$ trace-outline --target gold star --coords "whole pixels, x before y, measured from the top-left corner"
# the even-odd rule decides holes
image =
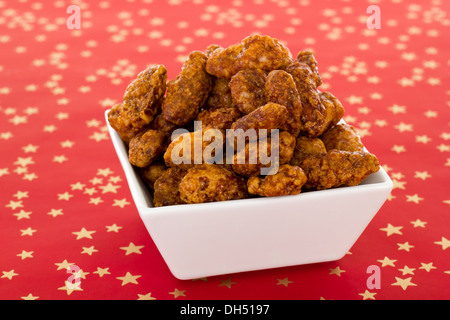
[[[341,275],[341,273],[345,272],[345,270],[341,270],[339,266],[333,269],[329,268],[331,269],[329,269],[330,271],[329,275],[333,275],[334,274],[340,277]]]
[[[98,102],[104,107],[108,107],[112,106],[116,104],[116,100],[111,99],[107,98]]]
[[[114,185],[111,183],[109,183],[105,186],[99,186],[100,189],[102,189],[102,194],[110,192],[113,193],[117,193],[117,189],[121,187],[118,185]]]
[[[433,55],[438,53],[438,50],[436,48],[432,47],[429,47],[425,49],[425,51],[428,55],[429,54]]]
[[[23,151],[26,153],[32,152],[35,153],[37,151],[38,147],[38,146],[30,144],[29,144],[26,146],[22,147]]]
[[[146,293],[148,294],[137,294],[139,298],[136,300],[155,300],[156,298],[151,296],[151,293]]]
[[[79,278],[86,279],[86,275],[90,274],[88,273],[90,272],[84,272],[81,268],[78,272],[72,273],[74,274]]]
[[[24,198],[28,198],[28,191],[22,192],[24,191],[17,191],[13,196],[20,200],[20,199]]]
[[[83,86],[79,87],[78,91],[82,93],[85,93],[91,91],[91,88],[88,86]]]
[[[98,175],[108,176],[108,175],[113,173],[113,171],[112,171],[108,168],[104,168],[106,169],[98,169],[97,174]]]
[[[286,287],[291,283],[293,283],[293,281],[288,280],[288,278],[286,277],[282,279],[277,279],[278,283],[277,281],[277,285],[282,285]]]
[[[423,61],[423,66],[426,68],[434,69],[438,67],[439,65],[439,63],[434,60]]]
[[[15,125],[27,123],[27,118],[28,117],[24,116],[15,115],[13,118],[9,119],[9,122],[13,123]]]
[[[384,96],[380,93],[377,92],[373,93],[370,95],[371,99],[375,100],[379,100]]]
[[[0,134],[0,138],[6,140],[7,140],[13,137],[13,134],[10,132],[1,132]]]
[[[23,260],[27,258],[33,258],[33,255],[34,251],[28,251],[28,252],[24,250],[21,250],[23,251],[19,254],[16,255],[20,257],[21,257],[22,261]]]
[[[86,253],[91,256],[94,252],[98,252],[99,251],[95,249],[94,246],[90,246],[92,247],[82,247],[83,249],[81,253],[84,254],[82,253]]]
[[[401,58],[407,61],[409,61],[416,60],[417,58],[416,54],[413,52],[403,52],[401,56]]]
[[[86,189],[82,192],[85,194],[87,194],[91,195],[97,192],[99,192],[94,188],[96,187],[91,187],[93,188],[84,188]]]
[[[2,271],[3,275],[0,278],[9,278],[7,279],[11,280],[13,276],[17,276],[18,274],[14,272],[14,269],[13,269],[9,271]]]
[[[168,293],[174,295],[174,298],[178,298],[180,296],[185,296],[185,291],[187,290],[178,290],[176,287],[173,292],[170,292]]]
[[[406,148],[402,145],[395,145],[390,149],[393,151],[397,153],[399,153],[406,152]]]
[[[0,177],[4,175],[9,174],[9,172],[8,168],[0,168]]]
[[[359,96],[352,95],[347,98],[346,99],[349,104],[362,104],[363,100],[363,97]]]
[[[92,239],[92,238],[91,234],[97,232],[95,231],[88,231],[83,227],[80,231],[77,232],[73,232],[71,233],[77,235],[76,241],[77,240],[84,238]]]
[[[108,274],[112,274],[109,271],[109,267],[107,268],[103,268],[97,267],[97,271],[92,272],[95,273],[99,275],[99,277],[103,277],[103,275]]]
[[[70,100],[66,98],[61,98],[63,99],[58,99],[57,102],[58,105],[66,105],[68,104]]]
[[[444,132],[440,135],[441,138],[445,140],[449,140],[450,138],[450,133]]]
[[[115,224],[114,224],[110,226],[106,226],[107,230],[107,232],[116,232],[116,233],[123,227],[118,226]]]
[[[439,78],[429,78],[427,81],[429,84],[434,86],[435,85],[440,85],[441,83],[441,82]]]
[[[405,265],[403,268],[404,269],[399,269],[397,270],[402,271],[402,275],[409,274],[414,275],[414,272],[415,268],[409,268],[409,267]]]
[[[122,284],[121,285],[123,286],[129,283],[138,284],[137,280],[135,280],[142,276],[140,275],[133,276],[131,273],[127,272],[125,276],[121,277],[116,277],[116,279],[122,280]]]
[[[46,132],[52,133],[53,132],[57,130],[57,127],[53,125],[46,125],[45,127],[44,125],[43,131]]]
[[[450,151],[450,145],[446,145],[441,143],[440,145],[436,147],[440,152]]]
[[[420,197],[416,194],[412,195],[406,195],[406,199],[407,198],[406,202],[413,202],[417,204],[421,201],[425,199]]]
[[[424,115],[428,118],[436,118],[437,116],[437,112],[432,110],[426,110],[428,111],[424,112]]]
[[[33,158],[31,157],[24,158],[20,157],[18,157],[14,164],[20,166],[25,167],[30,164],[34,164]]]
[[[120,176],[115,176],[114,178],[112,175],[109,179],[110,182],[116,183],[121,181],[122,179],[121,180]]]
[[[128,246],[129,247],[121,247],[119,248],[126,251],[125,255],[128,255],[134,253],[141,254],[143,253],[139,250],[145,246],[135,246],[134,243],[130,242]]]
[[[73,195],[68,193],[67,190],[66,192],[61,194],[57,194],[58,198],[58,200],[64,200],[68,201],[72,196],[73,198]]]
[[[367,82],[370,83],[376,84],[380,82],[381,81],[379,77],[375,76],[369,76],[371,77],[367,77]]]
[[[405,177],[401,172],[395,172],[397,173],[393,173],[392,172],[391,177],[395,179],[400,180]]]
[[[95,197],[97,198],[90,198],[89,203],[92,204],[98,205],[98,204],[103,202],[103,200],[99,197]]]
[[[89,180],[93,185],[99,184],[103,183],[103,178],[94,177],[93,179]]]
[[[236,284],[236,282],[232,282],[231,278],[229,278],[225,280],[220,280],[221,284],[217,285],[220,286],[218,287],[225,286],[228,288],[232,288],[230,287],[234,284]]]
[[[68,113],[60,112],[56,114],[55,117],[59,120],[61,120],[68,119],[69,115]]]
[[[63,215],[62,209],[54,209],[52,208],[50,212],[46,213],[49,215],[53,215],[51,216],[55,217],[59,215]]]
[[[395,276],[396,282],[391,284],[393,286],[401,286],[403,290],[405,290],[410,286],[416,286],[418,285],[411,282],[412,277],[406,278],[407,279],[403,279],[396,277]]]
[[[33,65],[37,67],[41,66],[45,64],[45,60],[43,59],[34,59],[33,61]]]
[[[73,147],[73,146],[75,142],[69,140],[65,140],[65,141],[60,142],[61,147],[64,148],[69,148]]]
[[[361,107],[357,109],[358,113],[365,114],[367,114],[371,112],[371,109],[367,107]]]
[[[58,263],[56,263],[54,264],[58,266],[57,271],[62,269],[67,270],[68,267],[72,265],[74,265],[74,263],[70,263],[66,260],[62,261],[64,262]]]
[[[384,259],[382,260],[376,260],[381,263],[382,263],[382,267],[389,266],[395,267],[395,262],[398,260],[389,259],[388,257],[384,257]]]
[[[206,282],[208,281],[207,277],[201,277],[203,278],[192,279],[192,281],[196,281],[200,280]]]
[[[22,201],[16,201],[10,200],[10,202],[6,205],[5,206],[5,207],[9,207],[14,210],[18,208],[24,207],[23,206]]]
[[[92,119],[88,121],[86,121],[86,125],[89,127],[97,127],[102,123],[96,119]]]
[[[436,244],[441,245],[443,250],[448,249],[446,248],[450,247],[450,240],[449,240],[444,237],[443,238],[442,236],[441,241],[433,242]]]
[[[22,234],[20,235],[22,236],[27,235],[32,236],[34,232],[38,231],[30,228],[32,227],[28,227],[27,229],[22,229],[20,230]]]
[[[104,140],[108,140],[109,139],[106,133],[99,132],[95,132],[90,136],[89,137],[89,138],[95,140],[97,142]]]
[[[413,221],[409,222],[412,223],[414,227],[414,228],[419,227],[425,228],[425,224],[428,223],[420,220],[420,219],[415,220],[417,221]]]
[[[28,167],[18,167],[13,171],[15,172],[20,175],[20,174],[28,172]]]
[[[421,172],[417,171],[415,171],[415,175],[414,178],[419,178],[423,180],[427,180],[426,179],[431,177],[431,175],[426,171]]]
[[[37,85],[33,84],[28,84],[30,85],[26,85],[25,88],[26,91],[36,91],[37,89]]]
[[[71,184],[71,190],[83,190],[83,189],[85,186],[85,184],[83,184],[80,182],[76,182],[75,184]]]
[[[417,143],[421,142],[419,143],[423,143],[425,144],[431,141],[432,139],[426,135],[420,135],[422,136],[417,136],[416,135],[415,140]]]
[[[402,122],[397,125],[393,127],[395,128],[401,132],[410,131],[414,130],[412,128],[413,125],[411,124],[407,124]]]
[[[14,108],[9,107],[5,109],[4,112],[6,115],[14,114],[16,113],[16,109]]]
[[[114,204],[111,206],[119,206],[120,208],[124,208],[125,206],[130,204],[130,202],[129,202],[124,198],[120,200],[114,199]]]
[[[386,228],[380,228],[379,230],[388,232],[387,233],[387,236],[391,236],[393,234],[397,234],[402,235],[402,232],[399,230],[403,228],[402,226],[396,227],[390,224],[388,224]]]
[[[429,272],[433,269],[435,269],[437,268],[433,266],[433,262],[431,262],[427,264],[421,262],[421,267],[419,267],[419,269],[423,269],[427,271],[428,272]]]
[[[402,113],[406,113],[406,106],[402,106],[395,104],[393,105],[392,106],[388,108],[388,110],[395,114]]]
[[[399,80],[398,81],[399,84],[404,87],[409,86],[414,86],[414,81],[411,79],[409,79],[404,77]]]
[[[397,243],[398,247],[399,246],[398,250],[404,250],[408,252],[409,252],[411,248],[414,248],[414,246],[409,244],[409,242],[404,242],[406,243],[401,244],[403,243]]]
[[[363,300],[367,300],[370,299],[375,300],[375,297],[374,296],[378,293],[372,293],[367,290],[366,289],[364,293],[359,293],[363,298]]]
[[[24,180],[28,180],[31,181],[38,178],[38,176],[34,173],[28,173],[30,174],[25,174],[23,178]]]
[[[68,161],[68,158],[67,157],[63,155],[58,155],[60,156],[54,156],[53,158],[53,162],[64,163],[62,162]]]
[[[398,189],[396,188],[404,190],[405,188],[406,181],[398,181],[397,179],[393,179],[392,181],[393,183],[393,189]]]
[[[81,282],[78,282],[72,283],[68,281],[65,281],[65,286],[58,288],[58,290],[66,290],[67,295],[70,295],[72,292],[77,291],[83,291],[83,289],[81,287]]]
[[[384,61],[376,61],[375,64],[376,67],[381,68],[386,68],[388,66],[388,62]]]
[[[32,213],[31,211],[27,212],[28,211],[21,210],[20,212],[12,214],[16,216],[17,216],[17,220],[20,220],[24,218],[29,219],[30,219],[30,214]]]
[[[26,296],[21,297],[21,299],[26,300],[35,300],[39,298],[39,296],[34,296],[30,293]]]
[[[365,137],[363,136],[371,135],[370,131],[366,129],[357,129],[357,131],[360,137]],[[362,122],[361,125],[363,124]]]
[[[356,117],[354,117],[350,115],[348,115],[344,116],[344,118],[345,122],[349,123],[354,122],[356,122]]]

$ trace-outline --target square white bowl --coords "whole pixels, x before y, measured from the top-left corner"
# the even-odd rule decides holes
[[[191,279],[247,271],[339,260],[348,252],[386,200],[393,187],[392,181],[382,168],[357,186],[307,192],[292,196],[247,199],[199,204],[190,204],[160,207],[153,207],[151,194],[135,168],[129,163],[127,146],[123,142],[117,132],[110,126],[107,118],[108,110],[105,114],[110,136],[126,177],[132,196],[141,218],[145,226],[171,272],[177,279]]]

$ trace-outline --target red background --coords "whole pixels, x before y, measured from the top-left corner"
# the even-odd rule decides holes
[[[368,1],[205,1],[73,1],[14,2],[2,0],[0,7],[0,299],[7,299],[217,299],[378,299],[450,299],[450,194],[448,186],[450,165],[449,16],[450,3],[444,0],[410,1],[374,1],[381,9],[381,30],[369,30],[366,25]],[[105,127],[104,112],[122,97],[125,88],[138,72],[151,63],[165,64],[170,79],[176,77],[185,58],[191,50],[203,50],[212,43],[228,46],[255,32],[269,35],[285,42],[294,55],[308,47],[315,51],[324,84],[322,89],[331,91],[346,107],[344,119],[358,129],[367,148],[376,154],[395,184],[391,196],[347,255],[339,261],[212,277],[195,281],[178,280],[172,276],[143,225],[133,202],[123,173]],[[75,265],[82,269],[81,290],[66,290],[66,265]],[[81,8],[81,30],[68,30],[66,7],[75,3]],[[372,264],[380,267],[381,289],[367,288],[367,270]],[[135,278],[131,283],[121,279],[128,273]],[[84,229],[92,232],[83,238],[76,235]],[[133,243],[138,249],[126,255]],[[116,232],[109,229],[114,225],[121,227]],[[108,271],[102,277],[98,268]]]

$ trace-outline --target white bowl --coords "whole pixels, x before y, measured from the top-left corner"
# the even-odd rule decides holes
[[[357,186],[307,192],[292,196],[247,199],[199,204],[190,204],[160,207],[153,207],[151,194],[135,169],[129,162],[127,148],[116,131],[109,124],[107,118],[108,109],[105,115],[112,141],[127,179],[132,196],[141,218],[145,226],[173,275],[179,279],[191,279],[239,272],[338,260],[343,257],[353,245],[386,200],[393,187],[392,181],[382,168]]]

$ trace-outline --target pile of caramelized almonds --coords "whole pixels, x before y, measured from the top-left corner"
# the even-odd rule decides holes
[[[345,110],[338,99],[329,92],[322,92],[317,89],[322,83],[313,52],[301,51],[294,60],[289,50],[278,40],[268,36],[254,35],[226,48],[212,44],[203,51],[194,51],[190,53],[179,74],[174,80],[167,81],[167,69],[162,65],[153,65],[138,74],[137,78],[127,87],[121,103],[114,106],[108,114],[109,122],[128,146],[130,163],[141,170],[143,178],[152,192],[154,206],[162,206],[231,200],[255,197],[293,195],[306,191],[357,185],[369,175],[379,170],[377,157],[366,151],[355,129],[341,120]],[[260,169],[265,166],[258,158],[256,162],[237,162],[236,157],[243,154],[249,159],[253,143],[266,146],[270,155],[271,136],[259,136],[257,140],[247,141],[243,150],[237,150],[231,164],[221,161],[212,164],[201,154],[202,161],[177,163],[173,159],[173,149],[190,142],[193,135],[206,134],[208,129],[227,130],[278,130],[278,170],[275,174],[261,175]],[[172,133],[179,128],[187,129],[185,133],[172,140]],[[194,159],[199,148],[187,148],[192,152],[182,156]],[[201,133],[194,130],[194,121],[202,121]],[[204,151],[212,141],[202,140],[200,153]]]

